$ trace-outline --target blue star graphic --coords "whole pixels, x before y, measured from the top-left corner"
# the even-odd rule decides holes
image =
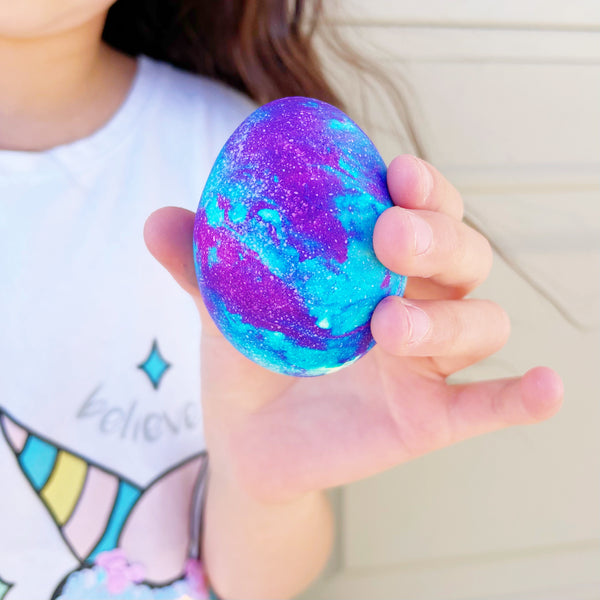
[[[158,389],[161,380],[166,371],[171,365],[161,356],[156,340],[154,340],[151,350],[145,361],[138,366],[138,368],[144,371],[150,380],[154,388]]]

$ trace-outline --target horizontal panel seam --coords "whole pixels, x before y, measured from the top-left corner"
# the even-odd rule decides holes
[[[352,576],[371,575],[388,571],[396,571],[400,569],[429,569],[443,567],[462,566],[472,564],[483,564],[509,560],[513,561],[531,558],[539,558],[556,554],[579,553],[583,552],[600,555],[600,539],[594,537],[593,539],[567,543],[494,552],[432,558],[427,558],[401,561],[384,565],[354,566],[345,565],[344,572],[345,576]]]
[[[481,30],[486,32],[491,30],[528,32],[535,31],[564,33],[569,32],[600,33],[600,23],[595,24],[583,23],[577,25],[569,24],[562,25],[557,24],[523,23],[497,23],[475,22],[439,22],[423,20],[382,20],[326,19],[323,24],[341,27],[380,28],[434,29]]]

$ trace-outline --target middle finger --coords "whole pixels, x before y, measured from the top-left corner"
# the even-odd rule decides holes
[[[460,295],[464,295],[483,282],[489,273],[492,263],[492,251],[489,243],[484,236],[465,224],[447,215],[438,212],[422,210],[410,210],[395,206],[385,210],[376,222],[373,238],[373,247],[378,258],[388,269],[406,276],[429,279],[436,285],[447,287],[460,291]]]

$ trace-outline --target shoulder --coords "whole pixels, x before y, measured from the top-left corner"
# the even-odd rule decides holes
[[[167,195],[177,199],[177,203],[191,209],[195,208],[213,164],[224,144],[234,131],[257,107],[251,99],[237,90],[210,78],[189,73],[165,63],[143,56],[139,59],[134,94],[138,100],[129,105],[134,107],[136,127],[124,152],[129,174],[134,165],[141,167],[139,179],[147,189],[149,181],[153,192],[163,204]]]
[[[196,129],[201,132],[204,144],[215,145],[219,149],[239,124],[259,106],[246,95],[239,91],[211,78],[186,72],[171,65],[144,56],[140,58],[140,68],[144,70],[146,77],[152,80],[153,85],[159,88],[159,102],[160,120],[170,127],[180,124],[191,130]]]

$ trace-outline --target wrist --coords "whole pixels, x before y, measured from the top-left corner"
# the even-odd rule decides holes
[[[248,469],[248,457],[236,457],[230,454],[227,459],[223,459],[223,453],[219,453],[219,459],[214,459],[209,449],[209,461],[207,477],[210,486],[214,489],[219,489],[219,494],[240,498],[246,505],[265,508],[280,509],[300,508],[304,505],[309,505],[318,497],[326,495],[326,490],[312,489],[302,490],[288,482],[278,482],[268,470]]]
[[[275,423],[260,411],[254,413],[238,414],[235,419],[229,418],[225,421],[214,418],[206,428],[206,438],[212,476],[225,488],[257,504],[270,505],[292,504],[308,496],[317,494],[326,486],[319,486],[311,474],[314,466],[288,450],[284,439],[289,433],[279,421]]]

